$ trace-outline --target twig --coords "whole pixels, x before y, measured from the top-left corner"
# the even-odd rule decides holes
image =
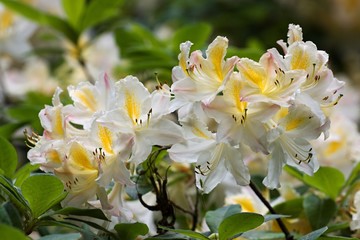
[[[264,197],[260,191],[255,184],[254,184],[251,180],[249,185],[254,192],[257,196],[268,209],[271,214],[277,214],[270,204]],[[280,218],[277,218],[276,220],[280,228],[284,234],[286,240],[294,240],[294,237],[292,236],[283,222]]]

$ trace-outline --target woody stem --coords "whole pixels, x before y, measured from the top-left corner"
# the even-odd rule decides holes
[[[270,204],[265,198],[255,184],[254,184],[251,180],[249,185],[254,192],[257,196],[268,209],[271,214],[277,214]],[[284,223],[280,218],[277,218],[276,220],[280,228],[284,234],[286,240],[294,240],[294,238],[290,233]]]

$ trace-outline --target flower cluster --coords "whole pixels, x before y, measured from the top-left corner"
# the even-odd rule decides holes
[[[62,180],[69,193],[63,204],[80,205],[98,197],[104,209],[111,207],[106,191],[110,188],[115,189],[114,184],[118,186],[133,184],[130,177],[136,167],[148,158],[154,146],[162,146],[168,149],[169,156],[173,161],[193,164],[198,188],[207,194],[223,180],[227,172],[231,173],[239,185],[248,185],[250,181],[250,173],[243,160],[250,151],[265,155],[268,159],[268,173],[263,183],[269,188],[280,187],[279,178],[283,166],[287,164],[311,175],[319,168],[315,153],[309,141],[316,139],[322,134],[327,137],[330,123],[326,109],[337,104],[342,95],[337,91],[343,86],[343,82],[337,80],[327,66],[328,56],[325,52],[318,50],[313,42],[303,42],[301,27],[290,24],[287,44],[280,41],[284,54],[280,54],[275,48],[269,50],[257,61],[235,56],[225,59],[229,41],[224,37],[218,37],[209,45],[205,57],[200,50],[190,53],[191,41],[180,44],[179,65],[172,70],[173,84],[169,86],[160,84],[151,94],[136,77],[129,76],[116,82],[111,81],[106,74],[95,85],[85,82],[67,88],[72,103],[65,105],[60,101],[61,89],[57,90],[53,98],[53,106],[46,106],[39,115],[44,131],[42,136],[34,134],[28,136],[28,142],[32,147],[27,156],[33,164],[39,164],[44,171],[52,172]]]

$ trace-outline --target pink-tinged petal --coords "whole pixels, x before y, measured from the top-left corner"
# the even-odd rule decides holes
[[[127,76],[127,77],[121,80],[116,83],[117,92],[119,97],[118,99],[120,108],[123,108],[134,124],[144,115],[148,114],[151,108],[150,93],[139,80],[135,77],[131,76]]]
[[[180,44],[180,48],[181,52],[178,57],[179,61],[179,65],[184,73],[186,73],[188,68],[188,63],[187,61],[189,57],[190,51],[191,46],[193,45],[190,41],[186,41],[185,43]]]

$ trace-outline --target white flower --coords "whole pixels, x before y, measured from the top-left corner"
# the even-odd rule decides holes
[[[183,122],[183,129],[185,136],[185,141],[175,144],[168,150],[170,158],[178,162],[195,163],[196,183],[198,188],[202,190],[204,193],[208,193],[223,180],[229,170],[239,185],[248,185],[250,180],[250,175],[247,168],[243,163],[241,151],[237,148],[231,146],[225,142],[218,142],[214,134],[207,130],[207,127],[193,116]]]
[[[118,96],[117,101],[118,107],[112,111],[107,112],[101,117],[97,121],[108,128],[112,131],[122,135],[123,143],[127,145],[130,157],[129,161],[138,164],[145,160],[151,152],[153,145],[168,146],[182,140],[181,128],[172,121],[166,118],[166,112],[160,110],[158,101],[162,102],[166,105],[167,101],[155,94],[151,95],[148,91],[138,79],[131,76],[129,76],[116,83]],[[152,107],[154,105],[154,115]]]
[[[106,112],[114,109],[117,107],[116,100],[116,91],[114,83],[111,79],[110,80],[106,72],[99,81],[96,81],[94,85],[88,82],[82,82],[75,86],[69,86],[68,89],[69,94],[74,103],[74,106],[69,105],[67,108],[67,112],[72,122],[83,125],[84,129],[89,129],[93,121],[98,117],[102,115]]]
[[[5,7],[0,3],[0,55],[7,54],[14,58],[19,59],[23,57],[26,53],[30,51],[32,47],[28,41],[30,37],[34,32],[36,28],[36,25],[29,21],[21,17]]]
[[[269,149],[271,154],[270,157],[267,176],[262,183],[271,189],[280,187],[279,178],[282,171],[282,167],[286,164],[295,167],[309,175],[311,175],[318,170],[319,166],[317,159],[312,147],[308,141],[318,138],[322,132],[321,116],[318,115],[305,105],[300,103],[295,103],[287,109],[282,109],[278,115],[285,115],[278,118],[277,122],[271,121],[268,122],[269,134],[268,132]]]
[[[179,56],[179,66],[174,67],[172,76],[174,82],[171,87],[172,93],[176,96],[173,101],[171,110],[173,111],[201,101],[206,104],[210,103],[219,92],[223,89],[224,85],[232,72],[235,64],[239,59],[236,57],[229,58],[225,62],[224,59],[228,45],[228,40],[224,37],[220,37],[218,36],[209,46],[206,52],[207,58],[204,58],[201,51],[196,51],[192,52],[189,59],[190,48],[192,43],[188,41],[180,45],[181,52]],[[180,120],[187,115],[186,111],[179,116]]]

